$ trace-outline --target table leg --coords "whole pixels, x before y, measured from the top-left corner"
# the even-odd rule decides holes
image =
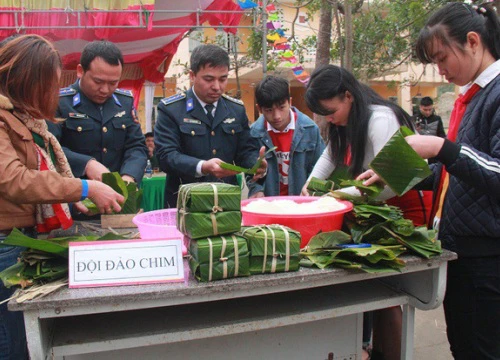
[[[404,304],[403,307],[402,330],[401,357],[402,360],[411,360],[413,356],[414,342],[414,334],[415,312],[415,307],[408,304]]]

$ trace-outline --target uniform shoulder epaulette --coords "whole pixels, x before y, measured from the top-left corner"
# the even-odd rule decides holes
[[[77,93],[77,90],[73,88],[69,87],[64,87],[66,88],[61,88],[59,91],[59,96],[66,96],[73,95]]]
[[[161,102],[165,105],[167,105],[173,103],[182,99],[186,98],[186,94],[184,93],[178,93],[176,94],[171,96],[167,98],[162,99]]]
[[[223,97],[228,100],[235,103],[243,106],[244,105],[243,101],[240,100],[227,95],[226,94],[222,94],[222,98]]]
[[[124,89],[121,89],[117,88],[114,92],[118,94],[127,96],[132,97],[133,97],[133,95],[132,91]]]

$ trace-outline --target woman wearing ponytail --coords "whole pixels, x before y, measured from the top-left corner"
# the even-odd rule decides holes
[[[457,2],[447,4],[432,15],[421,32],[416,45],[417,56],[424,64],[433,63],[437,65],[440,73],[450,82],[462,87],[451,116],[447,139],[433,136],[408,136],[406,141],[424,158],[437,158],[438,165],[433,167],[433,175],[422,186],[434,183],[434,226],[444,247],[457,253],[458,259],[449,263],[446,292],[444,306],[448,337],[453,355],[456,359],[500,359],[500,27],[500,23],[491,3],[475,6]],[[360,176],[369,184],[380,179],[367,172]]]

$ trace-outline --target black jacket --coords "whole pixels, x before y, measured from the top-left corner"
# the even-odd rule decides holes
[[[469,256],[478,257],[500,255],[500,74],[475,95],[469,104],[460,125],[456,143],[446,140],[445,144],[436,159],[445,165],[450,175],[449,186],[443,208],[443,214],[439,227],[439,238],[442,242],[444,247],[456,252],[461,256]],[[441,164],[435,164],[432,171],[436,176],[432,179],[427,179],[426,182],[433,180],[435,185],[439,183]]]
[[[155,126],[155,142],[156,154],[162,170],[167,173],[167,178],[165,196],[165,207],[176,207],[178,189],[181,184],[197,182],[224,182],[232,184],[238,184],[235,176],[218,179],[212,176],[196,177],[196,167],[199,161],[215,158],[247,168],[251,168],[256,161],[259,155],[258,141],[250,136],[249,122],[242,102],[224,95],[219,99],[213,124],[208,118],[205,112],[191,89],[184,93],[178,94],[162,100],[158,106],[158,116]]]

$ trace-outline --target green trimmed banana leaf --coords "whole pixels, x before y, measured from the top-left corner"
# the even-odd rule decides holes
[[[364,180],[344,180],[340,183],[340,187],[342,188],[354,186],[360,191],[364,194],[365,194],[370,198],[375,198],[380,194],[384,187],[378,184],[373,184],[368,186],[363,184]]]
[[[299,269],[299,259],[301,236],[299,232],[281,225],[259,225],[250,227],[243,227],[240,234],[247,239],[250,253],[250,274],[274,273],[289,271],[295,271]],[[288,247],[287,244],[287,237],[288,239]]]
[[[241,227],[242,216],[240,211],[223,211],[225,212],[209,213],[205,213],[197,212],[191,213],[177,212],[177,229],[185,235],[193,239],[226,234],[240,231]]]
[[[252,168],[245,168],[232,164],[224,162],[220,163],[219,166],[224,169],[233,171],[247,173],[245,174],[255,175],[261,164],[266,155],[271,152],[277,149],[277,147],[276,146],[267,150],[263,155],[258,158],[256,162],[253,166]]]
[[[233,234],[225,236],[218,236],[194,240],[190,240],[190,254],[189,263],[191,271],[198,280],[204,282],[244,276],[249,276],[249,253],[246,238]]]
[[[118,214],[135,214],[139,212],[141,203],[143,190],[138,188],[136,183],[132,183],[126,184],[118,172],[112,172],[102,174],[102,182],[110,186],[114,190],[124,196],[125,200],[122,206],[122,210]],[[99,210],[95,204],[88,198],[82,201],[82,202],[89,210],[93,214],[99,213]]]
[[[405,136],[414,134],[408,127],[401,127],[391,138],[371,162],[369,166],[397,195],[401,196],[411,189],[417,184],[430,175],[431,171],[426,161],[420,157],[406,141]]]
[[[334,190],[335,184],[333,181],[329,180],[324,180],[314,177],[312,177],[308,184],[307,189],[311,191],[314,191],[326,193]]]
[[[178,194],[177,208],[189,213],[204,212],[211,212],[215,209],[218,211],[240,211],[241,207],[241,190],[240,186],[223,183],[192,183],[180,186]]]

